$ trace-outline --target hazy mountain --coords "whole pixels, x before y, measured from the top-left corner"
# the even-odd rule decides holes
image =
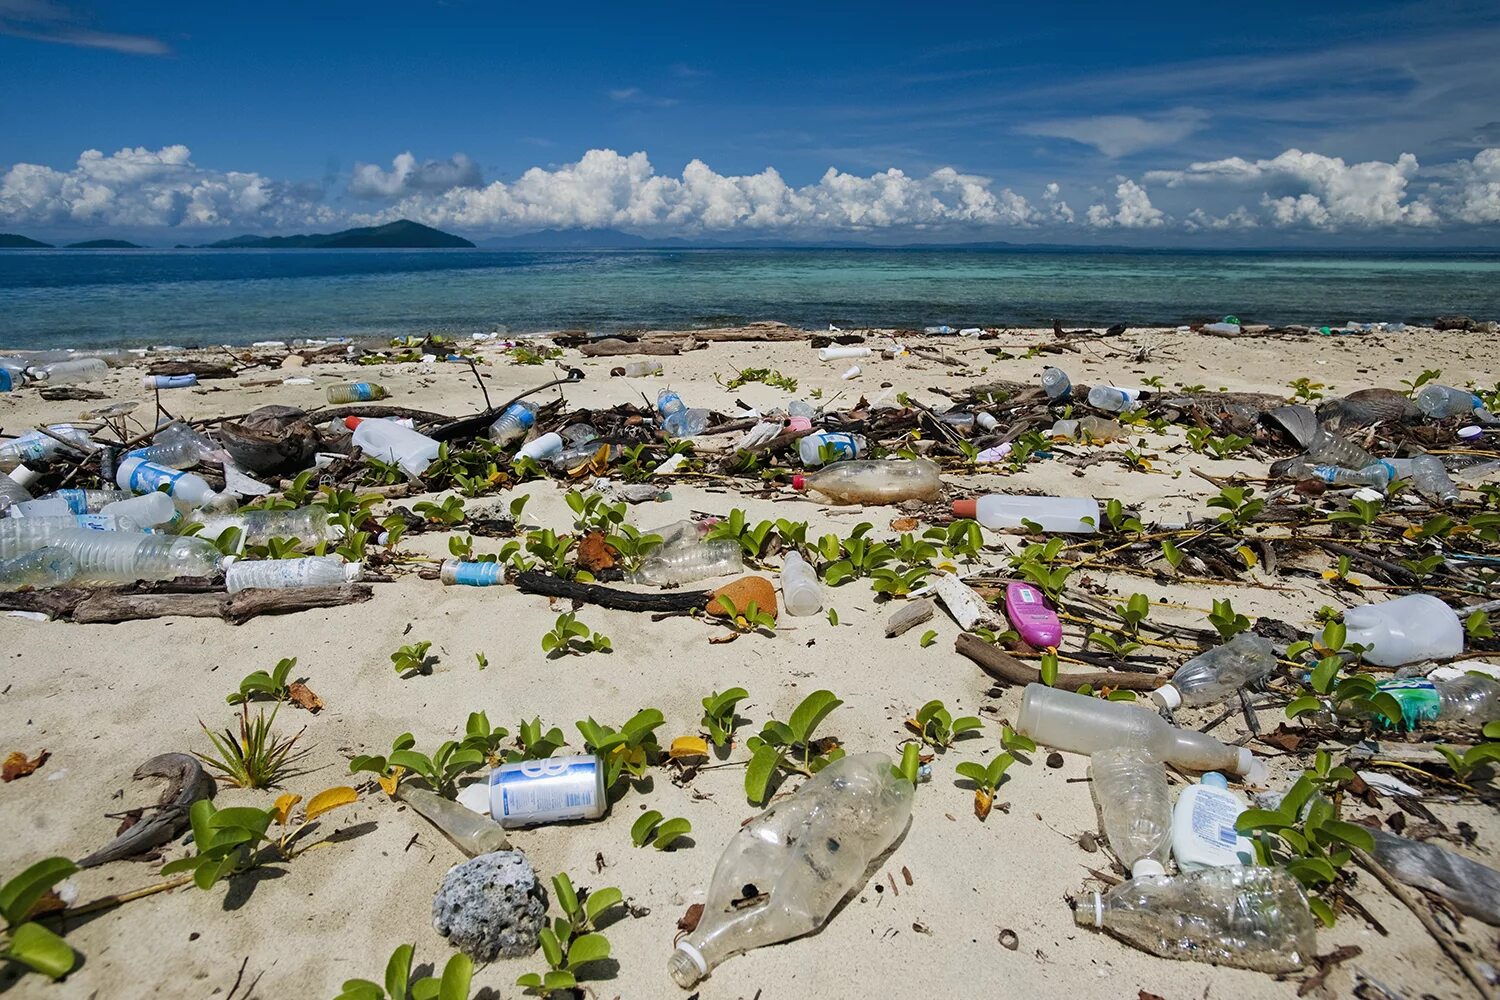
[[[52,248],[52,245],[15,234],[0,233],[0,249],[25,249]]]
[[[248,248],[293,249],[316,248],[322,249],[343,248],[474,248],[474,244],[467,240],[409,220],[399,220],[381,226],[356,228],[329,234],[311,234],[267,237],[244,235],[204,245],[208,248]]]
[[[66,245],[70,249],[143,249],[140,245],[123,240],[113,239],[96,239]]]

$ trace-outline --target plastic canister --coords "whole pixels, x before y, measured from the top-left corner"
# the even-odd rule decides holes
[[[607,807],[604,766],[595,755],[577,755],[507,763],[494,769],[486,782],[469,785],[460,791],[458,801],[476,812],[487,812],[504,827],[511,828],[602,817]]]

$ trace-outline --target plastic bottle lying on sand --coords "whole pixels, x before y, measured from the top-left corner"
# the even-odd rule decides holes
[[[445,559],[440,566],[440,581],[447,586],[490,586],[504,583],[504,565],[497,561],[473,561],[454,559]]]
[[[679,394],[672,390],[665,388],[659,391],[657,405],[662,427],[669,437],[676,439],[691,438],[702,434],[707,426],[710,412],[705,409],[688,409]]]
[[[1458,416],[1465,416],[1483,407],[1483,400],[1473,393],[1465,390],[1429,382],[1415,396],[1415,402],[1419,410],[1428,418],[1441,419]]]
[[[360,420],[353,433],[353,443],[360,448],[364,455],[384,462],[398,464],[411,480],[419,479],[436,458],[440,447],[438,442],[412,429],[402,427],[394,422],[377,419]]]
[[[0,560],[0,591],[14,591],[22,588],[43,589],[64,585],[72,580],[78,572],[78,562],[65,548],[47,546],[11,559]]]
[[[1158,704],[1170,710],[1182,705],[1199,706],[1220,703],[1232,697],[1247,685],[1257,682],[1275,670],[1277,661],[1272,643],[1262,637],[1250,632],[1241,632],[1223,645],[1207,650],[1183,664],[1174,674],[1170,683],[1151,691],[1151,698]]]
[[[629,579],[631,583],[661,586],[684,584],[741,572],[744,568],[740,544],[732,540],[710,541],[687,541],[655,550]]]
[[[1103,384],[1096,384],[1090,388],[1087,399],[1089,405],[1105,411],[1117,413],[1136,408],[1140,405],[1141,390],[1124,388]]]
[[[108,373],[108,365],[102,360],[95,358],[81,358],[81,359],[62,361],[45,364],[31,370],[32,376],[44,380],[50,385],[58,385],[78,383],[96,380],[105,377]]]
[[[231,527],[241,529],[242,544],[257,545],[265,544],[270,538],[296,538],[305,545],[311,546],[341,537],[339,531],[329,523],[326,509],[314,506],[289,510],[245,510],[232,513],[196,517],[204,526],[200,533],[201,537],[214,539]]]
[[[523,401],[519,401],[507,407],[489,427],[488,435],[491,440],[503,445],[523,438],[535,423],[536,408],[533,404]]]
[[[1122,747],[1102,750],[1092,756],[1089,767],[1092,794],[1099,809],[1103,831],[1112,850],[1133,877],[1165,874],[1171,827],[1171,799],[1163,766],[1144,749]]]
[[[1049,401],[1060,402],[1070,397],[1072,385],[1069,376],[1061,369],[1053,366],[1049,366],[1043,369],[1041,376],[1041,385]]]
[[[516,458],[528,458],[538,461],[549,461],[562,453],[564,446],[564,442],[560,434],[552,431],[532,439],[516,451]]]
[[[1019,732],[1056,749],[1089,755],[1104,749],[1127,747],[1145,749],[1158,761],[1191,770],[1228,772],[1247,775],[1257,763],[1250,749],[1228,746],[1205,734],[1172,726],[1154,712],[1140,705],[1103,700],[1035,683],[1026,686],[1016,727]]]
[[[328,386],[325,393],[327,401],[331,404],[343,404],[381,400],[389,397],[389,391],[380,384],[365,382],[347,382]]]
[[[191,387],[198,385],[198,376],[194,374],[180,374],[176,375],[149,375],[143,376],[141,384],[143,389],[148,391]]]
[[[1097,500],[1087,497],[1038,497],[995,494],[973,499],[955,500],[952,505],[953,516],[976,519],[981,525],[997,530],[1022,527],[1023,520],[1039,524],[1042,530],[1050,532],[1090,534],[1097,530],[1099,511]]]
[[[0,519],[0,558],[12,558],[52,544],[54,539],[73,536],[79,530],[99,533],[122,531],[141,534],[140,525],[129,519],[100,514],[15,518]]]
[[[346,563],[338,557],[326,556],[312,556],[299,558],[250,561],[235,560],[225,570],[226,588],[230,594],[249,589],[287,589],[309,587],[335,587],[358,580],[361,570],[361,563]]]
[[[726,959],[746,951],[813,932],[823,925],[843,898],[865,883],[867,868],[893,844],[909,823],[914,792],[913,784],[893,773],[890,759],[881,753],[848,756],[827,766],[792,795],[779,801],[741,828],[730,841],[716,867],[697,928],[681,941],[667,963],[669,974],[680,987],[688,990]]]
[[[864,436],[846,433],[824,431],[806,435],[798,440],[798,453],[803,465],[809,469],[823,464],[822,450],[826,445],[833,450],[832,462],[856,459],[868,449]]]
[[[799,617],[815,615],[822,609],[822,593],[816,572],[794,548],[784,554],[780,577],[784,606],[788,614]]]
[[[166,580],[181,576],[206,577],[216,573],[221,555],[209,542],[199,538],[148,534],[132,531],[99,531],[75,527],[54,531],[42,544],[66,550],[78,563],[78,571],[73,582],[80,584],[106,584]],[[4,531],[9,522],[0,524],[0,558],[14,555],[13,544]],[[14,524],[34,524],[45,519],[23,519]]]
[[[5,511],[15,504],[27,502],[33,498],[32,493],[23,485],[7,473],[0,473],[0,511]]]
[[[1462,722],[1479,726],[1500,716],[1500,681],[1478,675],[1466,674],[1456,678],[1434,681],[1423,678],[1394,678],[1378,682],[1378,689],[1393,696],[1400,705],[1402,712],[1401,727],[1410,730],[1434,722]],[[1382,717],[1378,721],[1391,726],[1391,721]]]
[[[834,360],[861,359],[870,357],[873,353],[872,348],[859,346],[829,346],[818,349],[818,359],[825,362]]]
[[[1379,462],[1358,470],[1334,465],[1310,464],[1299,457],[1274,464],[1271,471],[1274,476],[1297,481],[1312,480],[1335,486],[1365,486],[1383,490],[1393,476],[1389,467]]]
[[[1442,461],[1436,455],[1423,454],[1407,459],[1396,458],[1383,460],[1380,464],[1390,470],[1392,478],[1408,479],[1418,492],[1446,503],[1450,503],[1459,500],[1459,492]]]
[[[402,783],[398,788],[397,796],[447,837],[453,844],[470,857],[507,849],[511,846],[502,827],[487,816],[481,815],[457,802],[424,788]]]
[[[220,453],[217,446],[211,439],[181,421],[172,421],[158,430],[149,446],[128,452],[127,457],[141,457],[153,464],[176,469],[188,468]]]
[[[1172,877],[1154,876],[1133,879],[1079,903],[1073,914],[1078,925],[1098,927],[1143,950],[1165,958],[1199,961],[1275,974],[1300,970],[1315,952],[1315,929],[1305,894],[1296,879],[1281,868],[1231,866],[1207,868]]]
[[[66,505],[68,513],[76,514],[99,513],[108,505],[133,496],[128,491],[113,489],[62,489],[36,499],[35,503],[60,501]],[[29,516],[32,508],[23,503],[17,503],[18,516]]]
[[[880,505],[910,500],[933,500],[941,496],[942,486],[938,466],[925,459],[886,459],[838,462],[805,475],[793,475],[792,489],[807,491],[822,502],[837,504],[857,504]]]
[[[626,377],[647,377],[662,374],[664,370],[663,363],[659,361],[642,361],[624,365],[620,372]]]
[[[1006,615],[1022,640],[1036,649],[1056,648],[1062,640],[1062,626],[1057,614],[1048,606],[1043,594],[1029,584],[1017,581],[1007,584],[1005,592]]]
[[[219,496],[204,479],[195,474],[153,464],[138,456],[124,458],[116,472],[116,483],[123,489],[128,489],[140,494],[165,490],[177,503],[194,506],[204,506],[220,500]]]
[[[125,499],[107,503],[99,513],[120,518],[129,518],[144,527],[150,528],[171,522],[180,516],[170,496],[159,491],[136,496],[121,492]]]
[[[89,452],[96,451],[99,446],[93,443],[85,431],[66,424],[49,425],[50,436],[39,431],[30,431],[0,445],[0,471],[9,472],[26,463],[46,462],[65,450],[57,438],[62,438]]]
[[[1440,599],[1426,594],[1412,594],[1391,601],[1354,607],[1345,611],[1343,618],[1347,634],[1346,643],[1370,646],[1362,657],[1376,666],[1396,666],[1427,660],[1456,656],[1463,651],[1463,627],[1454,611]]]
[[[1319,427],[1313,435],[1307,446],[1306,459],[1314,464],[1332,465],[1348,469],[1364,469],[1375,462],[1375,458],[1362,448],[1345,438],[1327,431]]]

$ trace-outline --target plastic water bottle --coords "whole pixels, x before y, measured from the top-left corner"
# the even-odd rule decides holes
[[[219,496],[205,480],[195,474],[153,464],[138,456],[124,458],[116,471],[116,483],[123,489],[128,489],[136,493],[154,492],[163,490],[169,494],[179,503],[192,506],[201,506],[217,501]]]
[[[548,432],[528,442],[517,451],[516,458],[529,458],[539,461],[549,461],[560,455],[564,447],[564,442],[560,434],[553,432]]]
[[[126,517],[147,528],[169,523],[181,517],[170,496],[164,493],[155,492],[134,496],[119,490],[122,499],[108,503],[100,509],[100,513],[117,517]],[[102,493],[114,493],[117,491],[90,491]]]
[[[1446,503],[1456,502],[1460,497],[1457,487],[1439,457],[1429,454],[1421,454],[1409,459],[1387,459],[1382,463],[1392,470],[1393,478],[1408,478],[1419,493]]]
[[[619,372],[626,377],[646,377],[662,374],[664,370],[663,363],[659,361],[644,361],[627,364]]]
[[[220,454],[218,447],[213,441],[187,424],[180,421],[173,421],[158,429],[150,446],[128,452],[127,457],[140,457],[153,464],[170,468],[183,469]]]
[[[1069,376],[1058,367],[1049,366],[1043,369],[1041,376],[1041,385],[1049,401],[1056,402],[1064,401],[1070,397],[1072,385]]]
[[[88,452],[96,451],[100,447],[91,440],[87,432],[67,424],[58,424],[47,427],[52,436],[36,431],[28,432],[12,440],[0,444],[0,471],[9,472],[26,463],[47,462],[64,450],[64,446],[56,438],[61,438]]]
[[[79,532],[110,533],[120,531],[142,534],[139,524],[129,519],[100,514],[12,518],[0,519],[0,558],[12,558],[55,543],[56,539],[73,536]]]
[[[64,513],[78,514],[99,513],[108,505],[133,496],[129,492],[115,489],[63,489],[45,495],[30,503],[22,502],[16,504],[16,516],[30,516],[33,510],[43,514],[42,509],[31,505],[48,504],[47,510],[52,510],[54,502],[60,502],[66,506]]]
[[[690,409],[686,407],[679,394],[672,390],[665,388],[659,391],[657,406],[661,419],[662,427],[669,437],[676,439],[695,437],[703,433],[707,426],[709,413],[706,409]]]
[[[42,589],[65,585],[73,579],[78,571],[78,562],[64,547],[47,546],[13,558],[0,561],[0,591],[13,591],[25,588]]]
[[[147,534],[134,531],[106,531],[75,527],[54,531],[44,544],[66,550],[78,563],[78,572],[73,582],[83,584],[109,584],[167,580],[182,576],[203,577],[215,574],[220,561],[219,552],[208,542],[200,538]],[[11,556],[13,547],[4,533],[9,522],[0,522],[0,557]],[[15,524],[35,524],[46,519],[23,519]]]
[[[1124,388],[1102,384],[1096,384],[1090,388],[1087,399],[1089,405],[1108,412],[1117,413],[1133,409],[1140,405],[1141,390]]]
[[[1103,700],[1035,683],[1026,686],[1016,727],[1019,732],[1056,749],[1090,755],[1102,750],[1123,747],[1145,750],[1157,761],[1192,770],[1230,772],[1243,775],[1250,773],[1257,763],[1250,749],[1230,746],[1197,731],[1175,728],[1150,709],[1132,703]]]
[[[781,572],[781,586],[784,606],[788,614],[799,618],[817,614],[823,607],[822,592],[815,569],[793,548],[784,554]]]
[[[1175,672],[1170,683],[1151,691],[1151,698],[1166,709],[1174,709],[1182,705],[1199,706],[1220,703],[1237,694],[1241,689],[1262,679],[1275,670],[1277,661],[1272,643],[1262,637],[1250,632],[1241,632],[1227,642],[1190,659]]]
[[[729,540],[707,541],[685,540],[679,543],[666,545],[653,551],[638,570],[628,578],[631,583],[665,586],[683,584],[739,573],[744,569],[741,547],[737,541]]]
[[[793,793],[744,825],[730,841],[716,867],[697,928],[680,942],[668,962],[668,972],[679,986],[688,990],[728,957],[818,930],[844,898],[865,882],[866,870],[900,837],[910,819],[915,786],[893,772],[890,759],[881,753],[848,756],[827,766]]]
[[[1304,891],[1294,877],[1281,868],[1230,866],[1207,868],[1174,876],[1137,877],[1079,904],[1073,914],[1078,925],[1098,927],[1143,950],[1165,958],[1200,961],[1274,974],[1299,970],[1313,956],[1316,942],[1314,924]]]
[[[440,566],[440,580],[444,585],[481,586],[492,586],[505,582],[505,565],[497,561],[471,561],[455,559],[445,559]]]
[[[808,491],[824,503],[884,505],[910,500],[934,500],[941,496],[942,484],[937,465],[925,459],[883,459],[839,462],[806,474],[792,476],[792,489]]]
[[[178,375],[147,375],[142,378],[142,388],[146,391],[192,387],[198,385],[198,376],[194,374],[180,374]]]
[[[508,444],[524,437],[535,423],[536,406],[521,400],[508,406],[490,426],[488,433],[489,438],[499,444]]]
[[[418,480],[437,457],[440,447],[439,442],[416,431],[387,420],[367,419],[360,421],[354,431],[352,439],[365,456],[400,466],[410,479]]]
[[[1420,390],[1415,399],[1418,409],[1429,418],[1438,419],[1467,415],[1483,407],[1482,399],[1470,391],[1429,382]]]
[[[1306,458],[1314,464],[1333,465],[1348,469],[1365,469],[1376,461],[1369,452],[1345,438],[1328,432],[1319,426],[1308,445]]]
[[[1378,666],[1396,666],[1428,660],[1454,657],[1463,651],[1464,631],[1456,613],[1442,600],[1428,594],[1413,594],[1379,604],[1370,604],[1347,609],[1343,616],[1347,643],[1368,646],[1363,659]]]
[[[1121,863],[1134,877],[1164,874],[1170,841],[1171,821],[1171,799],[1163,766],[1142,749],[1123,747],[1100,751],[1092,756],[1089,767],[1092,793],[1099,809],[1103,830],[1111,848]]]
[[[823,465],[822,451],[825,445],[833,449],[831,460],[835,462],[856,459],[868,449],[864,436],[848,433],[823,431],[806,435],[798,440],[798,453],[803,465],[809,468]]]
[[[819,349],[817,353],[820,361],[863,359],[872,356],[873,352],[871,348],[859,346],[827,346]]]
[[[19,482],[8,473],[0,472],[0,512],[6,511],[14,505],[32,500],[32,494],[23,484]]]
[[[1485,676],[1466,674],[1452,679],[1435,681],[1422,678],[1394,678],[1377,683],[1378,690],[1390,694],[1400,704],[1402,711],[1401,725],[1409,730],[1431,722],[1463,722],[1479,726],[1500,716],[1500,682]],[[1394,725],[1394,721],[1381,718],[1383,724]]]
[[[1097,501],[1089,497],[1039,497],[993,494],[974,499],[955,500],[951,508],[955,517],[976,519],[983,526],[997,530],[1023,527],[1022,521],[1034,522],[1047,532],[1088,534],[1097,531],[1099,510]]]
[[[331,404],[343,404],[381,400],[389,397],[389,391],[383,386],[375,383],[363,382],[350,382],[331,385],[326,388],[326,399]]]
[[[329,523],[327,510],[317,505],[291,510],[244,510],[231,513],[195,517],[204,525],[199,536],[211,539],[218,538],[228,528],[238,528],[242,533],[242,544],[263,545],[272,538],[294,538],[309,546],[331,541],[341,536],[341,531]]]
[[[60,385],[92,381],[105,377],[108,373],[108,363],[96,358],[84,358],[73,360],[61,361],[43,365],[31,370],[31,375],[45,381],[50,385]]]
[[[361,571],[361,563],[347,563],[335,556],[313,556],[290,559],[246,561],[237,560],[229,564],[225,571],[226,588],[231,594],[248,589],[284,589],[314,587],[338,587],[358,579]]]

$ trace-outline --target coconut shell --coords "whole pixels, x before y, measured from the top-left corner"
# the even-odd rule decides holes
[[[760,610],[769,614],[774,618],[778,618],[778,608],[776,592],[770,581],[760,576],[747,575],[713,591],[705,607],[706,613],[714,617],[728,617],[718,600],[719,595],[727,595],[737,609],[745,609],[751,601],[755,602]]]

